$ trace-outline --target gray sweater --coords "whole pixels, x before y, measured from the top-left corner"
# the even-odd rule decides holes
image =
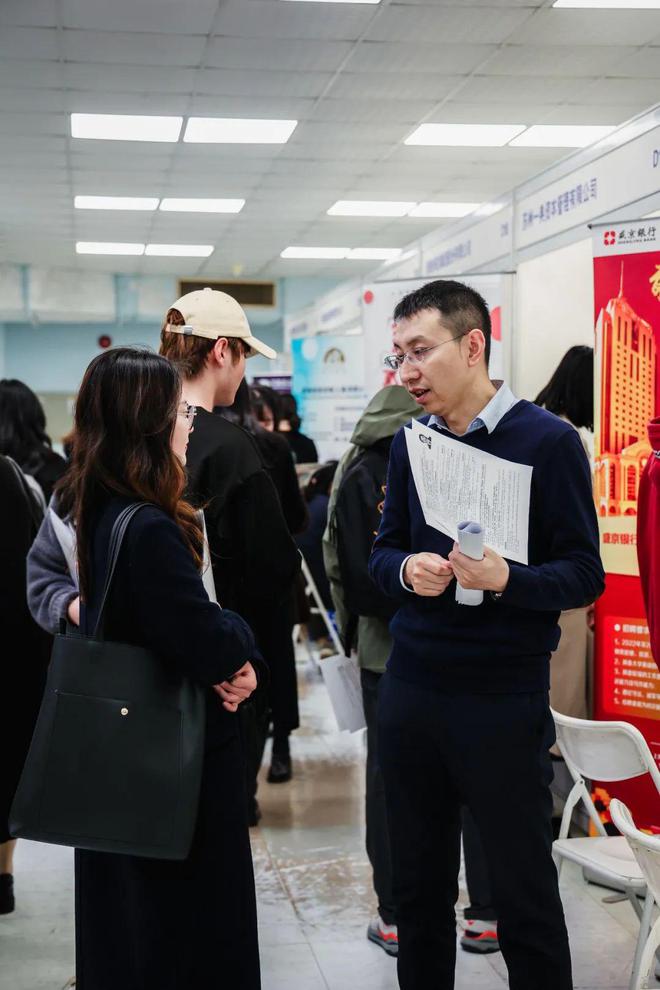
[[[51,510],[46,513],[27,559],[27,600],[30,611],[35,621],[44,629],[52,634],[59,633],[61,620],[66,619],[69,603],[79,595],[77,585],[70,573],[65,556],[55,531]]]

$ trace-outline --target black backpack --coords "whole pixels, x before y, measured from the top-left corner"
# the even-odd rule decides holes
[[[391,437],[361,452],[349,465],[341,480],[334,509],[333,526],[345,606],[354,618],[353,628],[359,616],[376,617],[388,622],[397,610],[397,604],[378,589],[368,572],[368,564],[374,540],[379,527],[384,496]]]

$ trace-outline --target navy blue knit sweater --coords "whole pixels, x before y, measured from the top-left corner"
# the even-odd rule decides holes
[[[496,601],[487,593],[481,606],[473,607],[455,604],[455,582],[439,597],[422,597],[405,590],[399,581],[402,562],[409,553],[428,551],[447,557],[454,541],[426,524],[410,468],[403,427],[392,444],[383,517],[370,562],[371,575],[382,590],[401,604],[389,627],[394,641],[387,671],[398,677],[449,692],[498,693],[543,691],[549,687],[549,656],[559,643],[558,615],[563,610],[583,606],[594,601],[604,590],[604,575],[598,548],[598,530],[588,461],[577,432],[567,423],[527,401],[519,401],[502,419],[490,435],[485,427],[461,437],[439,430],[456,441],[506,459],[533,467],[529,529],[529,566],[510,562],[510,580],[502,598]],[[419,421],[427,425],[429,416]]]

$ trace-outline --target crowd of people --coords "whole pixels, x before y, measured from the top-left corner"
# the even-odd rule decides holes
[[[340,461],[319,464],[315,442],[303,434],[294,397],[246,383],[246,359],[275,354],[252,333],[241,306],[225,294],[207,288],[178,298],[164,315],[159,352],[117,347],[94,358],[79,389],[67,461],[53,451],[39,399],[23,382],[0,381],[1,609],[5,638],[22,643],[22,662],[5,665],[5,686],[14,700],[17,730],[1,720],[0,841],[0,913],[14,908],[10,812],[42,697],[53,635],[92,637],[103,610],[105,638],[154,650],[174,676],[191,678],[204,691],[205,742],[195,830],[186,859],[176,861],[100,851],[92,843],[76,849],[76,945],[78,990],[180,990],[219,985],[235,990],[259,990],[260,980],[255,898],[248,828],[258,823],[257,779],[269,734],[273,736],[267,781],[286,784],[294,772],[289,741],[299,722],[293,628],[309,619],[300,555],[348,655],[359,664],[366,729],[366,845],[378,907],[366,936],[397,960],[401,990],[450,990],[454,979],[457,876],[463,846],[469,897],[460,943],[467,952],[503,952],[512,989],[572,987],[570,953],[551,850],[554,728],[548,702],[568,715],[589,713],[588,648],[591,605],[604,589],[589,463],[593,412],[593,351],[573,347],[533,404],[489,377],[490,317],[482,297],[459,282],[429,283],[398,303],[390,364],[400,384],[385,386],[370,400]],[[406,449],[406,429],[414,419],[461,445],[532,467],[528,565],[508,561],[488,547],[481,562],[465,556],[453,540],[426,523]],[[117,522],[130,505],[143,507],[132,519],[110,572]],[[455,602],[455,582],[486,596],[478,611]],[[522,830],[496,810],[503,792]],[[296,467],[316,465],[302,491]]]

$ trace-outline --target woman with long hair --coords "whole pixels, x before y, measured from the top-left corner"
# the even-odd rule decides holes
[[[34,392],[22,382],[14,379],[1,379],[0,384],[0,453],[10,457],[19,465],[23,472],[36,480],[40,487],[46,502],[50,499],[55,484],[65,471],[67,462],[52,449],[51,440],[46,431],[46,421],[43,407]]]
[[[204,765],[195,834],[187,860],[178,862],[75,850],[77,990],[194,990],[212,986],[224,990],[260,990],[254,885],[246,813],[243,754],[235,710],[256,687],[256,676],[250,661],[257,655],[251,630],[239,616],[210,601],[202,582],[203,537],[197,514],[183,499],[185,454],[196,409],[182,400],[179,374],[168,360],[145,350],[118,348],[97,356],[86,370],[76,404],[74,449],[71,464],[56,490],[59,510],[75,523],[81,599],[81,632],[90,636],[98,617],[113,525],[123,509],[135,502],[149,502],[132,520],[120,553],[105,613],[105,633],[110,639],[152,649],[169,667],[197,680],[206,688],[206,735]]]

